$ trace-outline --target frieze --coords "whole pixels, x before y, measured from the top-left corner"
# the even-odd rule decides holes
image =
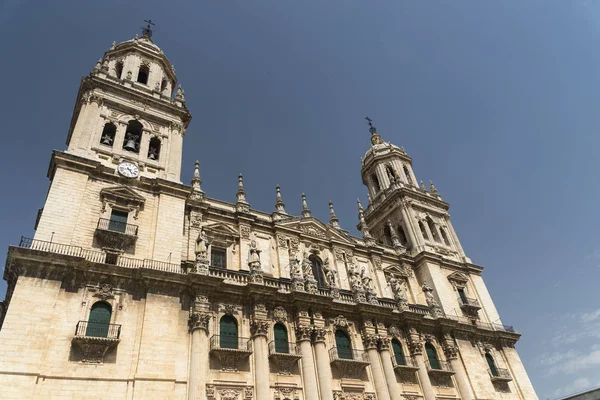
[[[287,312],[284,307],[278,306],[273,309],[273,319],[277,322],[282,323],[286,323],[288,318],[287,316]]]

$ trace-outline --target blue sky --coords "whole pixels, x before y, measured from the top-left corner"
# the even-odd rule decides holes
[[[112,42],[131,39],[145,18],[158,22],[154,40],[168,55],[184,88],[193,119],[185,139],[183,180],[189,183],[195,158],[200,160],[204,191],[211,197],[234,202],[238,172],[243,172],[248,199],[254,208],[271,212],[275,204],[275,185],[280,183],[288,212],[300,213],[300,193],[305,192],[314,216],[328,220],[327,201],[332,200],[343,228],[356,232],[356,198],[367,199],[360,177],[360,159],[370,144],[364,116],[369,114],[384,139],[405,147],[412,158],[418,179],[434,181],[444,199],[451,204],[452,221],[468,256],[485,268],[484,277],[503,319],[524,334],[517,347],[541,400],[600,384],[600,305],[597,287],[600,271],[598,157],[600,121],[600,2],[579,0],[439,1],[210,1],[198,2],[162,1],[42,2],[6,0],[0,4],[0,70],[4,95],[0,96],[3,156],[0,176],[4,189],[0,210],[0,249],[18,243],[20,235],[31,236],[37,209],[42,207],[48,186],[46,173],[52,149],[63,149],[80,78],[88,73]],[[0,283],[0,299],[7,288]]]

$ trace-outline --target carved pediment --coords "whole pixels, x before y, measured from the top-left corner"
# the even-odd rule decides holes
[[[448,276],[448,280],[452,282],[452,283],[464,285],[468,282],[468,277],[465,275],[459,272],[455,272]]]
[[[213,223],[215,224],[206,225],[201,228],[206,232],[209,244],[214,244],[218,246],[227,247],[236,242],[240,238],[239,232],[235,229],[225,224],[221,223]]]
[[[288,220],[282,221],[277,224],[278,226],[291,229],[303,235],[323,240],[334,240],[351,244],[353,243],[349,236],[327,224],[325,224],[315,218],[309,217],[311,218]]]
[[[384,273],[387,275],[392,275],[396,277],[400,277],[409,278],[413,275],[413,271],[411,267],[409,265],[405,264],[403,265],[395,265],[389,266],[384,269]]]
[[[105,188],[100,191],[100,195],[102,200],[125,201],[125,202],[140,205],[144,204],[145,198],[139,194],[131,188],[126,186],[121,185],[119,186]]]

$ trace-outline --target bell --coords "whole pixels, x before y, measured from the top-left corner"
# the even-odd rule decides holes
[[[152,148],[149,150],[148,157],[149,159],[153,160],[157,160],[158,156],[156,149]]]
[[[130,139],[128,140],[127,140],[125,145],[124,148],[125,150],[132,151],[136,151],[136,144],[134,140]]]
[[[112,146],[113,142],[113,138],[108,135],[104,135],[102,138],[102,144],[103,144],[107,145]]]

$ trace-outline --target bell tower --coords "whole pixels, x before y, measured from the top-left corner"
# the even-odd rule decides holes
[[[150,28],[144,28],[144,35],[112,46],[96,64],[90,74],[82,79],[67,139],[67,153],[97,161],[119,173],[164,179],[179,182],[180,176],[183,138],[191,117],[185,103],[184,93],[181,86],[175,87],[177,80],[174,68],[160,48],[153,43]],[[122,162],[128,162],[129,169],[117,168]]]
[[[413,170],[412,160],[408,155],[405,149],[384,141],[373,124],[371,119],[367,117],[371,139],[371,146],[362,159],[361,172],[363,184],[367,186],[369,203],[363,214],[362,222],[357,227],[365,233],[365,229],[378,243],[396,248],[400,252],[406,251],[413,254],[428,251],[460,261],[468,261],[453,228],[448,214],[449,204],[443,201],[432,182],[428,191],[423,183],[419,185]]]
[[[53,152],[48,174],[51,184],[44,206],[37,215],[35,239],[39,242],[59,243],[103,252],[101,258],[108,263],[127,257],[155,260],[177,264],[181,259],[181,233],[183,229],[185,202],[189,194],[180,181],[183,138],[192,117],[186,106],[183,89],[178,86],[174,68],[163,52],[151,39],[152,31],[149,24],[142,35],[118,44],[114,43],[97,62],[89,75],[83,78],[80,85],[68,133],[66,150]]]

